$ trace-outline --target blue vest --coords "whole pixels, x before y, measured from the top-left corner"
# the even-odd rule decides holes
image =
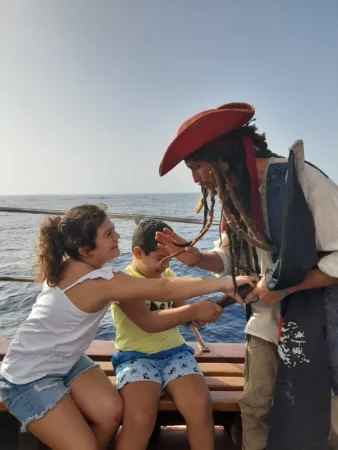
[[[281,313],[283,325],[279,346],[279,361],[272,406],[269,416],[269,432],[266,450],[322,450],[326,448],[330,424],[330,396],[331,390],[329,361],[326,338],[327,329],[324,302],[324,289],[313,289],[306,291],[300,291],[290,295],[281,302]],[[270,291],[283,289],[300,284],[310,269],[318,263],[313,219],[297,177],[294,154],[291,150],[288,162],[270,163],[261,194],[263,216],[265,221],[265,230],[268,240],[276,249],[273,254],[273,264],[267,270],[265,276]]]

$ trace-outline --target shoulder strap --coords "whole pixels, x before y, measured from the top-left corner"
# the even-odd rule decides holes
[[[101,269],[97,269],[88,273],[69,286],[63,290],[64,294],[66,292],[78,284],[79,284],[89,279],[98,279],[96,278],[112,279],[114,276],[114,272],[110,269],[105,268]]]

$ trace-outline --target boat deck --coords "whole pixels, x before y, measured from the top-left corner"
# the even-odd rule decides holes
[[[195,357],[206,379],[211,395],[216,429],[216,449],[239,450],[241,446],[241,431],[238,399],[243,387],[243,367],[245,348],[244,344],[209,344],[210,352],[206,353],[201,351],[196,343],[188,343],[195,348]],[[148,450],[163,450],[175,448],[177,450],[189,449],[187,437],[183,419],[169,395],[164,395],[159,403],[157,428],[148,446]],[[46,450],[48,449],[28,433],[23,434],[19,433],[19,425],[15,418],[8,413],[5,406],[0,399],[0,450]],[[113,384],[115,383],[114,371],[110,359],[115,350],[114,342],[109,341],[94,341],[86,352],[92,359],[98,362]],[[6,352],[10,341],[0,340],[0,361]]]
[[[175,447],[175,450],[190,450],[185,427],[163,427],[157,437],[152,439],[148,446],[147,450],[171,450]],[[220,427],[216,427],[215,434],[216,438],[215,441],[216,443],[215,450],[238,450],[239,447],[234,444],[229,434],[223,431]],[[2,431],[0,443],[1,450],[17,450],[18,446],[18,442],[17,435],[12,433],[8,433],[5,436]],[[28,450],[48,450],[48,448],[42,444],[32,441],[32,447]],[[0,419],[1,429],[5,422],[3,417],[4,413],[0,413]],[[12,429],[12,426],[7,429]],[[112,449],[115,448],[113,444]],[[6,414],[8,420],[8,414]]]

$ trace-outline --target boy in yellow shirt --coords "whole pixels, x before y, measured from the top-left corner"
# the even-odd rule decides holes
[[[137,324],[141,325],[142,315],[142,308],[148,308],[143,312],[143,316],[151,310],[156,315],[158,310],[169,309],[168,314],[176,314],[175,307],[184,305],[176,302],[162,303],[159,298],[159,302],[124,302],[120,304],[112,303],[112,314],[116,329],[116,344],[117,352],[112,359],[116,375],[116,387],[124,399],[123,426],[117,440],[116,450],[145,450],[155,425],[159,398],[164,389],[170,393],[179,411],[186,421],[189,442],[191,450],[214,450],[214,426],[209,391],[204,377],[194,358],[194,350],[185,342],[177,326],[157,333],[159,329],[158,320],[154,320],[153,325],[145,333]],[[138,225],[132,237],[133,260],[125,269],[129,276],[155,278],[176,276],[169,266],[168,260],[159,266],[160,261],[166,256],[157,246],[155,233],[169,227],[163,222],[152,220],[145,220]],[[242,283],[239,276],[238,283]]]

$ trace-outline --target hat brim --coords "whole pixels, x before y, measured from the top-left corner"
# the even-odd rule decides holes
[[[160,176],[164,176],[189,155],[194,152],[207,143],[212,141],[229,132],[239,128],[249,122],[255,113],[254,107],[252,110],[248,109],[223,109],[212,110],[194,121],[174,139],[167,149],[160,165],[159,170]]]

